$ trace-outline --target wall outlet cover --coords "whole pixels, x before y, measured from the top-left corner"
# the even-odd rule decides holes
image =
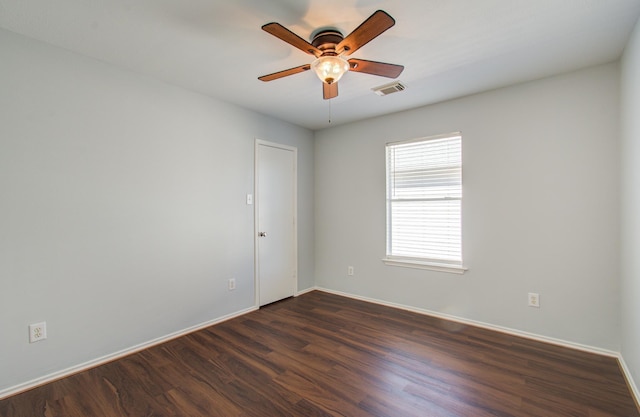
[[[29,324],[29,342],[32,343],[43,340],[47,338],[46,326],[46,322],[40,322],[42,323]]]
[[[537,293],[528,293],[528,306],[533,307],[539,308],[540,307],[540,303],[539,294]]]

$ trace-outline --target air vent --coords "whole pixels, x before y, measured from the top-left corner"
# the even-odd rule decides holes
[[[402,91],[406,89],[406,86],[401,83],[397,81],[395,81],[395,82],[381,86],[373,88],[372,90],[377,94],[381,96],[383,96],[394,93]]]

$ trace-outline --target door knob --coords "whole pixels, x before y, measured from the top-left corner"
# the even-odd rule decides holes
[[[265,237],[267,236],[266,232],[259,232],[259,237]]]

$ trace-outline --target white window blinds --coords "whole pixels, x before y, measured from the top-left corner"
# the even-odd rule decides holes
[[[462,185],[461,134],[456,133],[429,138],[388,144],[386,148],[387,184],[387,258],[400,258],[458,266],[462,266],[461,231],[461,211]]]

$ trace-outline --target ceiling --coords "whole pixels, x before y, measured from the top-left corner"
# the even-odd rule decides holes
[[[396,1],[360,0],[0,0],[0,27],[84,55],[311,129],[317,129],[403,110],[618,59],[640,14],[640,0],[412,0]],[[258,76],[309,63],[314,59],[260,29],[263,24],[275,21],[307,40],[315,29],[328,26],[337,28],[347,35],[377,9],[383,9],[396,19],[396,25],[354,53],[351,57],[405,65],[405,69],[398,79],[408,88],[404,91],[380,98],[370,90],[393,80],[361,73],[346,73],[339,84],[339,97],[323,101],[321,83],[312,72],[306,72],[266,83],[258,80]]]

